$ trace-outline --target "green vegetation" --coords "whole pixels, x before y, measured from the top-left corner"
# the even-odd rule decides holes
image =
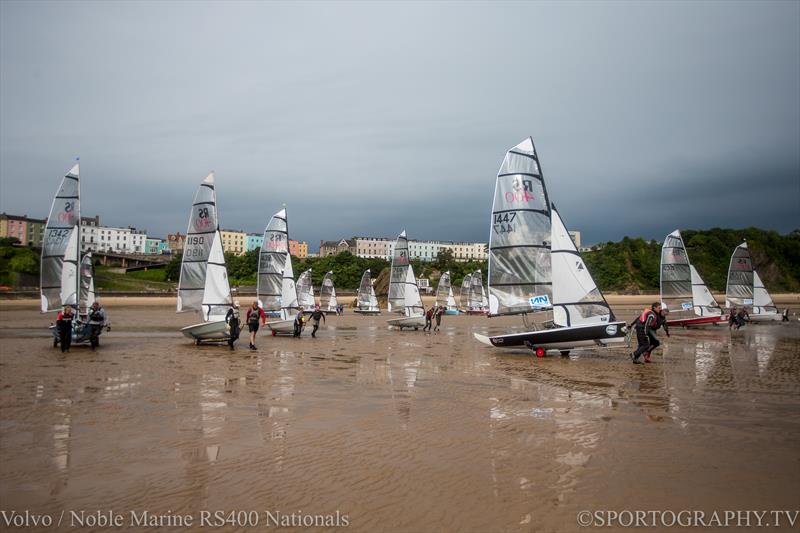
[[[164,269],[153,269],[145,271],[139,271],[131,272],[126,274],[113,272],[103,266],[95,265],[95,289],[99,291],[128,291],[132,292],[149,291],[169,291],[175,288],[175,284],[170,282],[164,281],[165,273]]]
[[[18,246],[19,242],[16,238],[4,238],[0,240],[0,286],[30,286],[38,284],[39,268],[40,261],[38,253],[30,248]]]

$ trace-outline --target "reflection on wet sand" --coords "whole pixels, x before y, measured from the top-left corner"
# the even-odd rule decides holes
[[[669,508],[791,508],[800,483],[796,451],[800,435],[800,329],[797,324],[748,327],[736,333],[723,328],[674,332],[652,365],[632,366],[624,350],[575,352],[568,358],[533,359],[527,352],[497,352],[472,342],[471,333],[504,328],[502,319],[446,316],[441,333],[388,332],[381,317],[333,316],[315,339],[260,338],[258,352],[192,346],[176,335],[145,336],[150,324],[179,326],[168,309],[119,309],[125,320],[95,353],[76,348],[67,358],[50,349],[46,334],[30,326],[42,318],[36,313],[1,311],[3,352],[0,361],[0,499],[4,506],[52,513],[67,508],[197,512],[207,509],[279,510],[285,512],[346,513],[355,531],[574,531],[575,513],[584,509]]]

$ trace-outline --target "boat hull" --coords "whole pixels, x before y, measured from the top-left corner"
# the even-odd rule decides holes
[[[778,321],[778,322],[782,320],[782,315],[779,313],[763,313],[759,314],[750,314],[749,317],[751,322],[769,322]]]
[[[558,328],[488,337],[475,333],[474,337],[480,342],[489,346],[498,347],[513,347],[524,346],[534,349],[538,348],[565,351],[575,348],[593,346],[606,346],[606,345],[626,342],[627,328],[625,322],[615,322],[607,324],[596,324],[590,325]]]
[[[678,319],[669,319],[666,324],[671,327],[686,327],[710,325],[721,323],[726,321],[726,317],[721,315],[716,315],[712,316],[703,316]]]
[[[77,329],[73,329],[71,344],[81,344],[88,343],[90,339],[88,324],[81,324]],[[54,347],[57,346],[60,341],[60,337],[58,329],[55,325],[51,325],[49,328],[54,338]],[[98,338],[102,333],[102,328],[98,333]]]
[[[373,310],[365,309],[361,309],[355,308],[352,312],[364,315],[380,315],[381,311],[378,309]]]
[[[394,327],[400,329],[408,328],[412,328],[417,329],[425,326],[425,317],[422,315],[417,315],[413,316],[404,316],[399,318],[387,320],[387,324],[391,327]]]
[[[267,322],[266,323],[267,328],[271,331],[273,335],[278,334],[294,334],[294,319],[293,319],[282,320]]]
[[[447,315],[457,315],[461,313],[456,309],[447,309],[444,314]]]
[[[192,325],[182,328],[181,332],[184,336],[197,342],[220,342],[225,341],[230,337],[227,322],[223,321],[206,322]]]
[[[488,311],[480,310],[473,310],[471,309],[464,312],[468,315],[488,315]]]

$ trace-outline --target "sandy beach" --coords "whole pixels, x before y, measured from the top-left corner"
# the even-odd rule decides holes
[[[316,339],[259,337],[258,351],[210,346],[196,347],[176,332],[196,317],[174,313],[174,298],[105,299],[113,324],[96,353],[81,345],[66,355],[52,348],[47,327],[53,316],[39,314],[33,301],[0,302],[0,498],[4,508],[58,516],[63,511],[124,514],[124,530],[132,529],[129,512],[193,516],[197,525],[201,511],[256,511],[261,523],[252,529],[225,524],[219,530],[269,531],[266,512],[347,517],[347,530],[407,532],[448,531],[587,531],[575,522],[581,510],[662,510],[797,509],[800,486],[800,323],[749,326],[735,333],[722,326],[701,330],[675,330],[652,365],[631,366],[624,349],[576,351],[572,356],[537,359],[525,351],[496,351],[474,342],[472,334],[520,329],[515,318],[445,317],[441,333],[389,331],[384,316],[330,316]],[[643,302],[610,298],[621,316],[629,319]],[[153,531],[188,531],[197,527],[151,527]],[[29,527],[25,531],[80,529],[63,524],[57,528]]]

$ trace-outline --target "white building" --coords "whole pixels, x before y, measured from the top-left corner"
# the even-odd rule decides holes
[[[441,241],[408,240],[410,258],[425,261],[435,261],[441,249],[450,249],[456,261],[479,261],[486,260],[488,256],[486,251],[487,243],[456,243]],[[356,252],[356,256],[364,258],[379,258],[391,261],[394,250],[395,239],[368,237],[354,237]]]
[[[365,237],[353,237],[356,244],[356,256],[363,258],[377,258],[390,260],[393,243],[387,238]]]
[[[125,228],[84,225],[81,229],[81,251],[86,252],[90,251],[111,253],[132,254],[147,254],[146,245],[147,237],[145,231],[130,227]]]

